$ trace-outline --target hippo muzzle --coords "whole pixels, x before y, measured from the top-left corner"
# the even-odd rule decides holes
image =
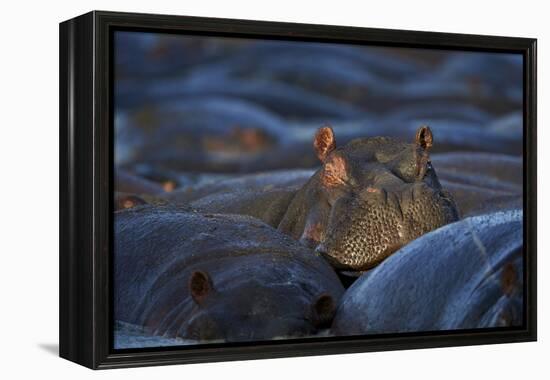
[[[398,188],[389,190],[382,187],[369,187],[357,194],[340,198],[333,206],[324,238],[315,250],[327,259],[335,268],[351,270],[366,270],[375,266],[394,252],[409,242],[428,232],[459,219],[453,199],[444,190],[431,188],[424,182],[410,184],[403,184]]]

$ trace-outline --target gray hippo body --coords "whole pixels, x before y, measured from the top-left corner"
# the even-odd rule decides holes
[[[128,195],[139,195],[145,203],[172,203],[180,205],[189,205],[197,210],[209,212],[241,214],[254,216],[275,227],[279,224],[293,197],[309,180],[315,174],[315,170],[303,169],[294,169],[228,176],[219,176],[185,179],[188,184],[172,192],[165,192],[158,196],[143,196],[143,191],[133,187]],[[502,209],[521,208],[523,193],[523,166],[521,157],[501,154],[492,154],[476,152],[454,152],[430,155],[436,169],[440,185],[451,194],[461,217],[481,214]]]
[[[523,307],[523,269],[522,248],[523,242],[522,213],[519,209],[466,218],[425,235],[398,251],[376,268],[364,274],[348,289],[339,306],[333,325],[333,333],[340,335],[370,334],[463,329],[510,326],[521,326]]]
[[[516,156],[466,152],[454,152],[450,153],[431,155],[432,161],[437,168],[437,177],[441,185],[452,197],[460,216],[465,217],[500,210],[517,209],[522,207],[523,191],[522,158]],[[304,187],[316,172],[305,170],[274,172],[271,177],[266,173],[242,176],[231,180],[221,181],[210,188],[211,194],[206,193],[207,185],[188,192],[190,198],[196,198],[188,204],[194,209],[203,211],[242,214],[254,216],[277,228],[285,215],[290,209],[290,205],[299,190]],[[293,208],[301,203],[295,201]],[[282,177],[287,177],[288,181],[282,181]],[[196,199],[201,193],[206,195]]]
[[[166,200],[176,204],[185,204],[210,196],[235,192],[239,193],[242,192],[253,191],[258,192],[276,189],[295,190],[304,185],[314,172],[313,170],[308,170],[298,169],[296,170],[278,170],[248,174],[243,174],[235,176],[222,178],[213,178],[209,180],[203,180],[196,184],[186,186],[165,195]]]
[[[275,146],[283,143],[284,137],[281,132],[285,125],[275,116],[257,109],[254,105],[247,102],[216,98],[210,99],[190,99],[182,102],[164,102],[159,105],[152,105],[135,111],[120,121],[120,129],[136,130],[142,137],[141,143],[133,149],[126,162],[127,164],[136,163],[141,164],[145,163],[164,170],[204,172],[230,172],[239,171],[242,166],[256,159],[262,152],[271,150]]]
[[[295,196],[297,190],[293,189],[271,189],[267,190],[245,190],[237,192],[223,193],[219,193],[211,195],[190,203],[190,207],[195,210],[209,212],[213,210],[218,213],[248,215],[259,219],[276,228],[284,217],[290,204]]]
[[[449,153],[433,155],[433,160],[437,163],[438,173],[442,186],[449,191],[456,203],[462,217],[482,214],[499,210],[515,209],[522,208],[523,196],[523,162],[521,157],[501,154],[495,154],[464,152]]]
[[[191,339],[196,342],[222,341],[248,341],[313,335],[329,327],[338,301],[343,293],[343,288],[332,268],[321,257],[260,221],[247,216],[225,215],[203,215],[172,207],[141,206],[115,213],[114,288],[114,316],[117,321],[144,327],[148,334],[170,338]]]
[[[429,158],[429,151],[433,144],[433,137],[428,127],[420,127],[412,144],[385,137],[377,137],[356,139],[337,149],[332,128],[324,127],[319,129],[313,141],[316,154],[323,165],[300,188],[259,193],[217,195],[191,203],[191,207],[203,212],[219,212],[251,215],[258,217],[307,246],[315,249],[335,267],[342,270],[364,270],[375,266],[403,245],[424,233],[458,219],[458,213],[452,197],[442,189]]]

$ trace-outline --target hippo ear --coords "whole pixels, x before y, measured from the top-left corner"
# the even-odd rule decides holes
[[[311,313],[312,318],[311,319],[313,325],[317,328],[329,328],[331,324],[335,314],[336,308],[334,300],[330,294],[324,293],[316,298],[312,304]]]
[[[335,149],[336,145],[334,133],[330,126],[323,126],[317,130],[314,139],[313,145],[318,158],[323,162],[325,162],[326,158],[329,154],[329,153]]]
[[[200,305],[206,298],[213,288],[212,282],[209,276],[206,272],[200,271],[194,271],[191,276],[189,283],[189,289],[192,297],[195,302]]]
[[[422,125],[424,126],[419,127],[416,133],[415,141],[418,146],[425,150],[430,150],[430,149],[433,145],[433,135],[430,128],[426,125]]]

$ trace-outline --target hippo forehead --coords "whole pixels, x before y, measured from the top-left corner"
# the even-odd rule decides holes
[[[322,179],[328,178],[323,184],[331,208],[325,234],[319,240],[319,245],[315,248],[336,267],[358,270],[365,270],[377,264],[400,247],[421,235],[457,219],[458,215],[453,200],[443,191],[431,164],[428,150],[419,143],[405,143],[389,137],[374,137],[353,140],[345,146],[335,149],[326,160]],[[339,182],[332,180],[335,174],[343,179]]]
[[[345,158],[348,165],[351,176],[361,184],[367,182],[371,183],[381,177],[379,176],[389,175],[396,177],[405,182],[413,182],[415,179],[415,174],[417,162],[417,157],[423,154],[427,155],[418,146],[387,137],[373,137],[356,139],[344,146],[335,150],[335,152]]]
[[[380,161],[381,162],[386,162],[392,159],[397,155],[401,154],[403,150],[411,149],[414,145],[389,137],[371,137],[367,138],[358,138],[351,141],[347,144],[339,149],[350,155],[355,156],[371,157]]]

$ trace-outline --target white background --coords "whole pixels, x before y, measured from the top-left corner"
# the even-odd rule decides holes
[[[1,89],[0,128],[1,202],[0,267],[0,377],[4,379],[45,377],[62,379],[101,378],[177,378],[181,379],[216,378],[247,378],[278,379],[285,378],[390,379],[399,377],[433,379],[549,378],[550,352],[548,321],[548,281],[545,277],[550,274],[546,258],[550,235],[547,231],[548,202],[543,199],[547,193],[550,167],[550,142],[546,126],[550,70],[549,47],[549,11],[544,9],[545,1],[440,1],[351,1],[309,2],[273,0],[249,2],[235,0],[223,1],[115,1],[28,2],[15,0],[3,2],[0,40]],[[93,9],[266,20],[465,33],[535,37],[539,39],[538,123],[539,147],[539,272],[539,342],[531,343],[283,359],[117,370],[94,372],[57,357],[58,325],[58,23]]]

